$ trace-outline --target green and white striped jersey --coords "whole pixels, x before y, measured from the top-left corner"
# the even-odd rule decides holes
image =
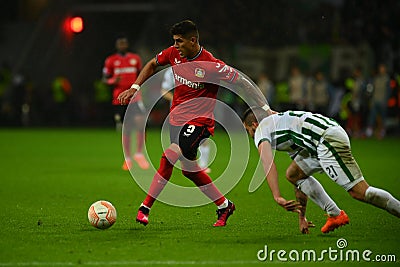
[[[316,156],[317,154],[317,145],[327,128],[340,125],[336,121],[319,114],[314,114],[310,112],[298,111],[288,111],[280,113],[274,114],[267,117],[262,120],[256,130],[254,135],[255,145],[258,147],[261,142],[268,141],[274,150],[292,152],[299,149],[300,147],[308,150],[311,155]]]

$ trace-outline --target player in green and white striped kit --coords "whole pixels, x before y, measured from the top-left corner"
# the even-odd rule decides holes
[[[273,150],[288,152],[293,160],[286,172],[287,179],[295,185],[313,201],[323,209],[327,211],[329,216],[327,222],[320,230],[325,233],[332,231],[338,227],[349,222],[347,215],[339,209],[326,193],[318,181],[311,174],[324,171],[331,179],[346,190],[354,198],[386,210],[395,216],[400,217],[400,201],[396,199],[388,192],[368,185],[364,178],[362,173],[351,152],[350,143],[348,136],[344,129],[334,120],[321,115],[302,111],[289,111],[278,113],[260,108],[251,108],[246,111],[243,117],[243,123],[249,135],[253,138],[260,154],[269,186],[278,205],[281,197],[277,180],[278,174],[273,159]]]

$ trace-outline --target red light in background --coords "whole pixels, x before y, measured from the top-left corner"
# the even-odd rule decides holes
[[[70,19],[69,23],[69,27],[71,31],[75,33],[79,33],[83,31],[84,26],[83,25],[83,21],[82,17],[74,17]]]

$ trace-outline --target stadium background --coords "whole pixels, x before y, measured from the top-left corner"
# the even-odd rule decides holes
[[[270,191],[265,183],[253,194],[247,189],[254,174],[262,178],[262,171],[257,169],[258,155],[255,145],[243,146],[238,158],[232,156],[232,140],[238,133],[218,131],[214,138],[219,154],[211,164],[213,180],[222,174],[230,162],[243,162],[242,156],[250,151],[247,167],[240,181],[227,195],[238,206],[227,227],[216,229],[212,227],[215,217],[213,204],[191,208],[181,208],[158,202],[152,209],[151,222],[147,227],[134,223],[137,207],[146,194],[132,179],[132,174],[121,170],[123,158],[120,132],[114,131],[112,117],[108,114],[109,100],[99,83],[104,58],[114,51],[114,37],[122,30],[129,35],[133,49],[146,61],[161,49],[172,43],[168,31],[170,25],[182,19],[191,18],[199,25],[202,45],[257,81],[260,73],[267,73],[276,86],[287,81],[290,67],[297,64],[307,74],[321,69],[337,90],[345,90],[345,78],[356,66],[361,66],[365,76],[372,77],[379,62],[386,63],[394,83],[393,91],[398,90],[396,79],[399,70],[399,1],[326,0],[228,1],[139,1],[17,0],[0,2],[0,200],[2,204],[2,226],[0,230],[0,266],[251,266],[270,263],[257,261],[257,252],[267,245],[270,250],[314,250],[320,252],[329,248],[337,249],[337,240],[347,239],[347,250],[372,250],[374,255],[395,256],[396,262],[386,261],[382,266],[399,266],[399,220],[380,209],[355,201],[342,189],[321,173],[316,176],[332,197],[351,217],[351,224],[327,235],[321,234],[319,228],[327,221],[319,207],[309,202],[306,216],[316,224],[310,235],[302,235],[298,229],[296,214],[286,212],[274,202]],[[392,110],[393,128],[385,140],[352,138],[353,153],[370,184],[387,190],[399,199],[398,150],[400,144],[398,120],[398,101]],[[118,221],[110,230],[101,231],[92,227],[87,220],[87,211],[91,203],[100,199],[110,200],[118,210]],[[151,180],[162,152],[160,127],[148,130],[147,154],[154,168],[143,170],[135,165],[132,173],[138,177]],[[293,186],[284,181],[284,172],[291,160],[283,153],[277,153],[275,160],[280,173],[282,195],[293,198]],[[378,262],[343,261],[339,263],[326,258],[323,262],[308,261],[298,262],[299,266],[380,266]],[[73,34],[64,27],[67,17],[83,16],[84,32]],[[171,178],[175,184],[192,185],[178,169]],[[146,100],[159,94],[159,88],[146,88]],[[156,126],[163,117],[153,117],[151,123]],[[273,107],[282,107],[277,100]],[[166,112],[167,102],[160,111]],[[281,264],[275,257],[272,263]]]
[[[321,70],[337,90],[346,90],[344,82],[355,67],[360,67],[366,77],[372,76],[378,63],[385,63],[395,82],[400,69],[399,20],[396,13],[399,9],[399,2],[394,0],[383,1],[339,0],[291,1],[287,0],[269,1],[210,1],[123,1],[57,0],[20,0],[1,2],[0,52],[1,64],[0,82],[1,124],[8,126],[71,126],[82,125],[99,126],[112,125],[112,118],[108,113],[109,96],[99,81],[105,57],[114,51],[115,36],[122,31],[130,38],[132,50],[141,55],[145,62],[172,42],[167,30],[174,22],[189,18],[197,22],[201,35],[201,43],[218,57],[247,74],[256,81],[261,73],[266,73],[275,85],[288,79],[290,66],[298,65],[306,75]],[[84,29],[79,33],[72,33],[66,26],[68,19],[74,16],[83,17]],[[391,113],[394,129],[398,131],[398,98]],[[147,91],[147,99],[156,97],[158,88]],[[155,116],[154,123],[158,124],[161,119]],[[393,94],[398,95],[398,86]],[[273,103],[278,108],[280,103]]]

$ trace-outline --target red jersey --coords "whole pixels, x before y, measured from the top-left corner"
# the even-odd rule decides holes
[[[156,57],[156,60],[159,65],[172,65],[174,76],[175,86],[172,104],[170,110],[170,124],[176,126],[181,126],[188,123],[198,126],[206,126],[212,135],[213,133],[215,124],[213,111],[216,103],[216,99],[220,81],[233,82],[237,79],[238,75],[236,70],[228,66],[222,61],[216,58],[209,52],[202,47],[197,55],[191,59],[181,57],[177,49],[172,46],[160,52]]]
[[[120,104],[117,98],[120,93],[130,88],[130,87],[135,81],[142,67],[142,64],[140,56],[136,54],[128,52],[123,55],[119,53],[113,54],[106,58],[103,69],[103,74],[107,77],[109,77],[106,82],[110,85],[114,85],[113,94],[112,105],[118,105]],[[133,101],[134,102],[141,100],[141,93],[139,92]]]

